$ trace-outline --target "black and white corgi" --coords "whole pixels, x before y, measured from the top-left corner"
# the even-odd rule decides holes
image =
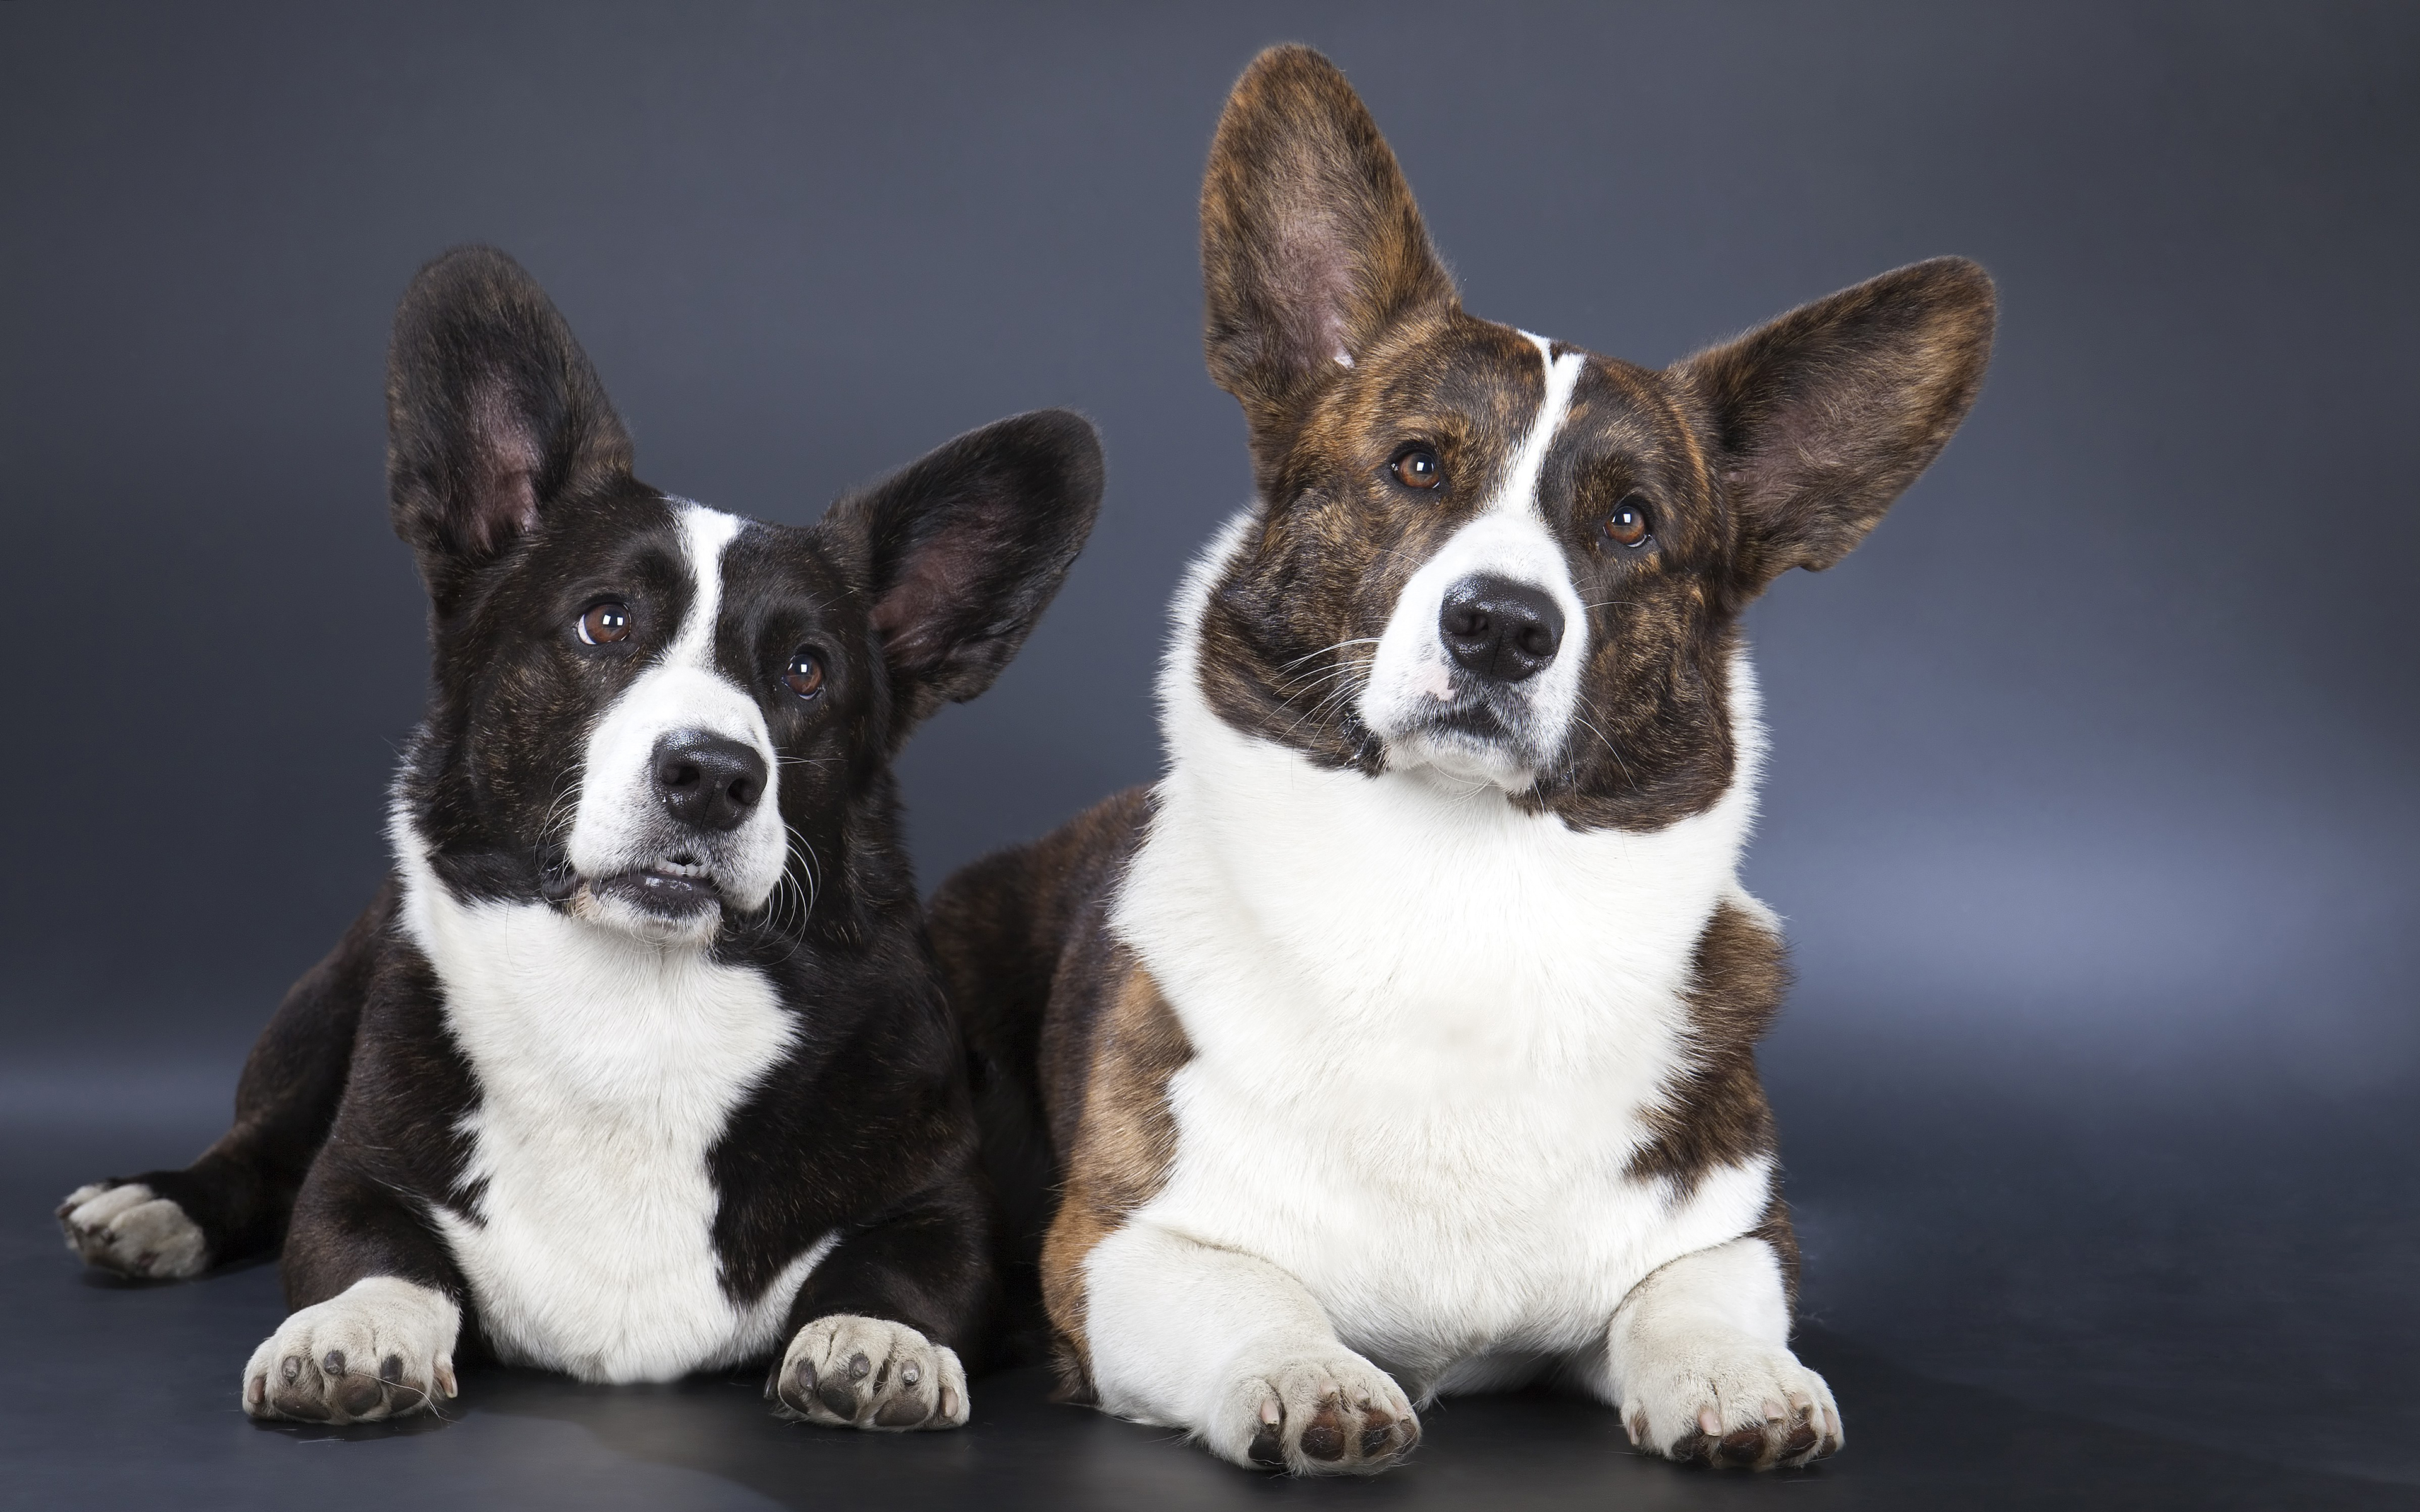
[[[1736,879],[1763,749],[1741,612],[1780,572],[1839,560],[1943,447],[1978,391],[1995,317],[1993,285],[1972,262],[1944,258],[1890,272],[1659,372],[1465,315],[1389,149],[1342,74],[1314,52],[1281,47],[1249,67],[1218,125],[1202,203],[1209,369],[1245,409],[1258,497],[1218,533],[1179,591],[1161,686],[1167,774],[1036,842],[966,868],[936,896],[930,926],[969,1038],[989,1159],[1028,1237],[1067,1391],[1135,1421],[1183,1427],[1224,1458],[1313,1473],[1384,1469],[1418,1441],[1416,1408],[1441,1394],[1559,1380],[1615,1406],[1635,1443],[1669,1457],[1755,1466],[1804,1464],[1842,1443],[1832,1394],[1790,1350],[1797,1259],[1753,1051],[1786,986],[1776,921]]]
[[[60,1209],[70,1245],[91,1262],[141,1277],[179,1277],[283,1243],[289,1317],[244,1366],[240,1400],[251,1415],[355,1423],[418,1412],[453,1394],[459,1348],[599,1381],[658,1381],[772,1357],[767,1390],[790,1415],[870,1428],[954,1427],[970,1405],[960,1354],[980,1342],[996,1285],[966,1073],[900,837],[892,758],[926,715],[985,688],[1044,610],[1090,531],[1102,483],[1093,429],[1065,410],[1018,416],[961,437],[801,528],[743,520],[636,482],[630,443],[586,358],[541,289],[505,255],[472,247],[424,269],[399,308],[388,375],[392,517],[415,552],[431,599],[432,699],[392,790],[393,878],[332,954],[290,992],[250,1055],[231,1131],[191,1166],[84,1187]]]

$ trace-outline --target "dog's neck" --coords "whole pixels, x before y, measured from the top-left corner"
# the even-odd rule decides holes
[[[1753,674],[1743,654],[1732,666],[1732,711],[1740,755],[1730,787],[1709,809],[1651,832],[1574,830],[1556,815],[1524,811],[1494,787],[1451,784],[1421,772],[1376,775],[1321,767],[1298,752],[1241,732],[1218,717],[1199,689],[1196,627],[1208,594],[1250,517],[1231,523],[1193,569],[1177,599],[1173,641],[1160,687],[1170,771],[1158,787],[1151,833],[1120,895],[1115,924],[1182,1008],[1187,993],[1242,966],[1327,1026],[1432,1039],[1439,1053],[1579,1074],[1670,1033],[1699,936],[1720,902],[1742,901],[1735,872],[1752,820],[1761,738]]]

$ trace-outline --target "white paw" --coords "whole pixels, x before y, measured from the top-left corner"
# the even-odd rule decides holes
[[[954,1350],[929,1342],[919,1331],[903,1324],[856,1315],[832,1315],[809,1322],[795,1335],[767,1391],[779,1399],[783,1415],[825,1425],[894,1431],[957,1427],[969,1420],[970,1401],[964,1370]]]
[[[186,1279],[199,1274],[208,1267],[207,1242],[201,1230],[174,1201],[157,1196],[148,1186],[137,1182],[113,1186],[103,1183],[89,1184],[70,1194],[56,1209],[70,1248],[88,1263],[132,1277],[147,1279]]]
[[[1834,1453],[1845,1443],[1840,1415],[1826,1383],[1785,1349],[1767,1345],[1736,1329],[1713,1327],[1664,1336],[1628,1360],[1620,1412],[1632,1443],[1672,1458],[1758,1469],[1800,1465]]]
[[[1264,1360],[1232,1381],[1222,1395],[1212,1421],[1200,1428],[1201,1439],[1216,1453],[1234,1463],[1285,1469],[1296,1474],[1373,1473],[1388,1468],[1407,1455],[1419,1440],[1419,1425],[1407,1396],[1386,1372],[1342,1346],[1332,1345]]]
[[[369,1277],[334,1298],[293,1313],[254,1353],[244,1371],[242,1407],[254,1418],[279,1417],[340,1424],[376,1421],[434,1409],[437,1399],[458,1394],[452,1357],[461,1318],[455,1303],[439,1291],[394,1277]]]

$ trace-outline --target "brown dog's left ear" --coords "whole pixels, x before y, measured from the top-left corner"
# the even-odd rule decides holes
[[[1994,286],[1979,265],[1947,256],[1902,268],[1793,311],[1756,332],[1679,363],[1671,372],[1701,410],[1738,523],[1736,579],[1743,596],[1752,597],[1787,568],[1828,568],[1856,545],[1947,443],[1977,396],[1989,357],[1995,318]]]
[[[830,517],[861,543],[873,593],[872,625],[881,641],[892,694],[892,746],[946,702],[969,701],[984,691],[1015,654],[1056,593],[1090,532],[1103,487],[1102,455],[1094,426],[1073,411],[1053,409],[1013,417],[959,437],[864,491],[835,503]]]

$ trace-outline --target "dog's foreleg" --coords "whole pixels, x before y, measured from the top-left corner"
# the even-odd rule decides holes
[[[1788,1347],[1790,1314],[1779,1257],[1763,1238],[1744,1238],[1677,1258],[1652,1273],[1625,1297],[1613,1318],[1601,1374],[1584,1367],[1582,1374],[1620,1412],[1634,1443],[1670,1458],[1758,1468],[1802,1464],[1838,1450],[1843,1440],[1839,1412],[1823,1378],[1800,1364]]]
[[[467,1290],[442,1241],[427,1227],[417,1204],[374,1165],[380,1152],[349,1148],[340,1141],[315,1165],[298,1198],[284,1257],[286,1295],[296,1310],[255,1350],[244,1370],[240,1401],[253,1417],[343,1423],[374,1421],[428,1411],[456,1394],[454,1357]]]
[[[344,1088],[368,980],[396,906],[396,887],[386,885],[330,954],[291,988],[256,1042],[238,1085],[234,1125],[191,1165],[96,1181],[70,1194],[56,1210],[70,1248],[93,1265],[144,1279],[185,1279],[219,1265],[274,1250],[285,1230],[295,1196],[336,1112]]]
[[[1371,1473],[1389,1467],[1416,1444],[1420,1430],[1410,1401],[1391,1377],[1341,1343],[1319,1304],[1292,1274],[1258,1257],[1204,1244],[1148,1223],[1128,1223],[1095,1244],[1083,1258],[1084,1330],[1094,1384],[1105,1410],[1140,1421],[1185,1427],[1222,1458],[1305,1473]]]
[[[814,1267],[791,1304],[785,1349],[767,1381],[766,1391],[785,1415],[829,1426],[881,1430],[946,1429],[965,1425],[971,1408],[961,1350],[974,1350],[994,1298],[983,1200],[970,1174],[949,1181],[882,1223],[847,1234]]]

